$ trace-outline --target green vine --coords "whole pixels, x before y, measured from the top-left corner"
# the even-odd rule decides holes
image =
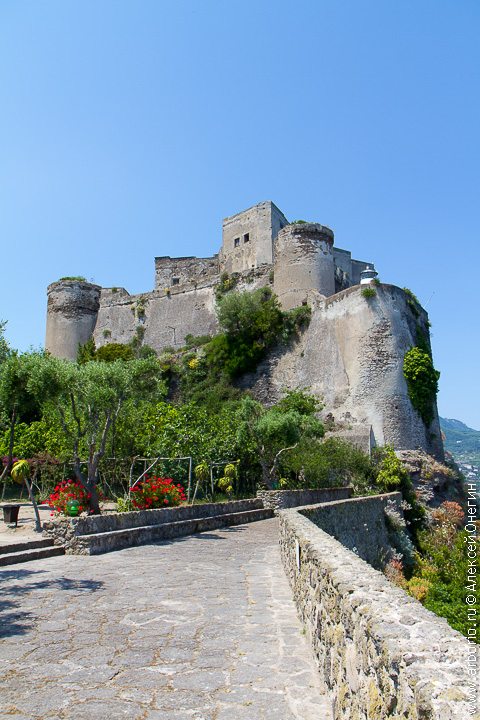
[[[408,394],[413,406],[419,413],[425,425],[428,427],[434,419],[434,405],[438,389],[438,381],[440,374],[434,367],[430,354],[421,348],[416,346],[411,348],[405,355],[403,365],[403,373],[407,383]]]

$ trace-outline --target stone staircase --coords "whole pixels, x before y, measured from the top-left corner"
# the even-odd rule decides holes
[[[13,543],[8,545],[0,546],[0,567],[56,556],[65,555],[65,549],[63,546],[55,545],[52,539],[47,539],[32,540],[27,542],[17,543]]]

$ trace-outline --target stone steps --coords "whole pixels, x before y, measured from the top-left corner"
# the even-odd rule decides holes
[[[42,540],[36,540],[20,543],[13,543],[9,545],[0,546],[0,567],[51,557],[57,556],[66,554],[63,546],[54,545],[53,541],[49,539]]]
[[[273,510],[262,508],[233,513],[229,513],[218,515],[129,528],[79,536],[77,539],[87,553],[92,554],[98,554],[157,541],[166,540],[193,534],[214,530],[224,527],[245,524],[274,517]]]

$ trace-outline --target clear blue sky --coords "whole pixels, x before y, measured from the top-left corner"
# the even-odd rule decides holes
[[[12,345],[21,349],[44,344],[46,285],[64,275],[83,275],[105,286],[125,286],[131,293],[152,289],[154,255],[209,255],[220,247],[222,218],[265,199],[272,199],[288,217],[318,221],[335,229],[336,243],[361,259],[374,260],[383,281],[412,288],[431,315],[435,365],[441,370],[439,412],[480,429],[478,298],[479,251],[480,7],[478,0],[299,0],[222,0],[0,0],[0,222],[1,252],[0,318],[8,320],[7,336]]]

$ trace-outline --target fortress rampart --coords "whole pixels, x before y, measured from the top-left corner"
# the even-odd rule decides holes
[[[389,499],[400,501],[400,493],[358,498],[302,508],[284,510],[279,513],[282,560],[293,592],[298,611],[313,649],[322,680],[334,698],[334,720],[347,718],[424,720],[466,720],[469,716],[469,702],[475,695],[476,678],[469,674],[469,669],[478,666],[478,647],[449,627],[446,621],[423,607],[419,602],[391,583],[368,563],[377,557],[379,548],[387,551],[384,506]]]
[[[53,283],[48,289],[46,349],[56,356],[75,359],[80,345],[93,336],[97,347],[112,342],[145,344],[160,352],[167,348],[178,349],[185,345],[186,335],[213,335],[217,330],[216,287],[228,277],[238,291],[271,285],[285,310],[307,303],[312,307],[312,321],[298,342],[273,354],[244,383],[267,403],[273,402],[286,387],[308,388],[322,399],[325,406],[345,432],[358,437],[364,436],[366,445],[391,443],[398,449],[421,448],[442,458],[443,451],[437,415],[428,430],[411,404],[402,370],[404,354],[416,343],[419,328],[428,339],[428,317],[420,307],[413,313],[404,290],[390,285],[377,286],[373,297],[366,298],[359,283],[368,263],[352,259],[350,252],[334,246],[334,231],[318,223],[289,222],[272,202],[264,202],[224,220],[222,246],[218,255],[206,258],[164,256],[155,258],[155,289],[149,292],[131,296],[124,288],[103,288],[89,283],[69,280]]]

